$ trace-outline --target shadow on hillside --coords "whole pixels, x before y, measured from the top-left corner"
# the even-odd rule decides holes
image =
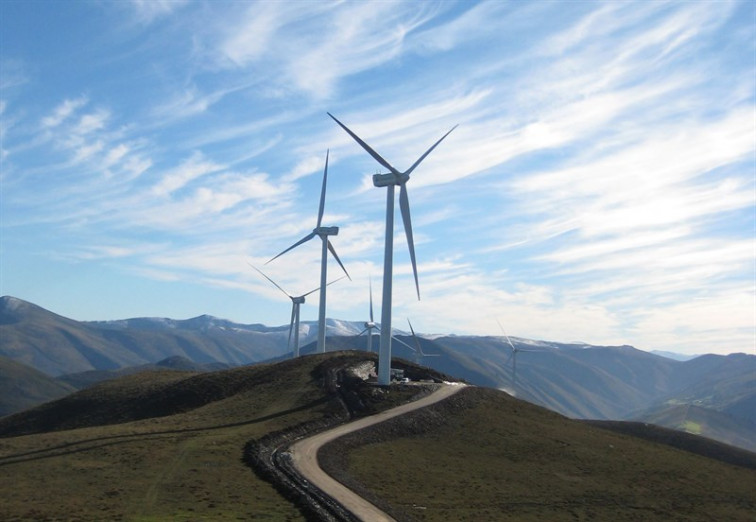
[[[62,456],[120,444],[127,443],[142,439],[163,439],[177,434],[192,433],[238,427],[260,423],[312,408],[327,403],[330,399],[326,397],[322,397],[301,406],[240,422],[193,428],[188,428],[131,434],[106,436],[80,440],[38,450],[8,455],[0,457],[0,467],[13,464]],[[102,444],[86,445],[104,441],[113,441]]]

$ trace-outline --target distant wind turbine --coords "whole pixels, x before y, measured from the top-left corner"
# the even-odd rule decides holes
[[[369,312],[369,321],[364,323],[365,328],[359,335],[367,333],[367,351],[372,353],[373,341],[373,330],[376,329],[380,330],[374,321],[373,309],[372,288],[372,283],[370,279],[369,288],[370,303]]]
[[[267,264],[274,260],[285,253],[310,240],[317,236],[321,237],[322,243],[320,291],[321,289],[319,307],[317,351],[321,354],[325,352],[326,327],[325,322],[326,306],[327,254],[329,250],[350,280],[352,280],[338,256],[333,246],[328,237],[338,235],[339,227],[321,227],[324,211],[328,165],[329,152],[327,152],[323,178],[317,222],[316,226],[311,233],[306,236],[265,263]]]
[[[407,320],[416,346],[415,353],[415,361],[418,365],[422,365],[422,357],[437,357],[442,354],[428,354],[423,352],[420,344],[418,336],[416,335],[409,318]]]
[[[306,296],[318,291],[319,287],[299,296],[292,296],[279,285],[264,273],[252,264],[248,264],[288,297],[292,300],[292,310],[287,347],[288,350],[291,346],[292,333],[294,333],[294,348],[293,353],[295,358],[299,356],[299,333],[300,311],[300,305],[305,303]],[[343,276],[327,284],[328,286],[344,278]]]
[[[420,299],[419,285],[417,271],[409,204],[406,184],[414,170],[446,136],[453,131],[456,125],[428,149],[410,168],[403,172],[397,170],[360,138],[330,113],[327,114],[341,127],[367,152],[381,165],[389,170],[389,174],[374,174],[373,179],[374,187],[387,187],[386,222],[384,257],[383,292],[378,377],[378,383],[382,385],[390,385],[391,345],[391,316],[392,294],[393,260],[394,197],[394,187],[398,185],[400,189],[400,208],[409,249],[418,298]]]
[[[497,322],[508,343],[512,350],[510,355],[504,363],[506,365],[511,358],[512,362],[513,386],[515,394],[517,390],[517,365],[516,367],[517,354],[520,352],[534,352],[538,350],[530,350],[518,348],[512,343],[509,337],[506,333],[501,323],[497,320]]]

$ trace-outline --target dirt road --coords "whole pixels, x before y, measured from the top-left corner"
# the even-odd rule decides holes
[[[394,521],[396,520],[328,475],[319,466],[317,460],[317,453],[320,447],[329,442],[348,433],[356,431],[442,400],[462,389],[465,385],[457,384],[447,384],[422,399],[367,417],[337,427],[309,438],[300,441],[291,446],[289,450],[294,465],[301,475],[337,501],[362,520],[373,522],[381,522]]]

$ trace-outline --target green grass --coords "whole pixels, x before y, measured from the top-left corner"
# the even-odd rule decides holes
[[[222,521],[258,519],[288,521],[304,520],[297,509],[242,463],[242,450],[247,441],[277,430],[322,417],[326,403],[312,404],[325,394],[311,374],[315,362],[304,364],[283,363],[270,372],[265,366],[218,372],[218,379],[202,381],[209,387],[223,388],[224,383],[247,383],[237,393],[186,412],[118,424],[83,427],[78,429],[0,438],[0,487],[4,498],[0,505],[0,520],[158,521],[171,520],[203,520]],[[117,408],[119,389],[117,381],[95,391],[105,404],[111,401],[118,415],[125,414]],[[149,386],[151,396],[168,393],[175,381],[170,378],[161,385]],[[124,381],[120,391],[134,391],[139,378],[131,376]],[[78,422],[88,422],[92,419],[83,413]]]
[[[756,473],[670,447],[599,429],[521,402],[493,390],[467,389],[448,401],[412,418],[398,418],[392,426],[382,426],[338,442],[326,449],[325,463],[346,471],[347,480],[405,517],[421,521],[538,520],[691,521],[702,520],[755,521],[756,517]]]

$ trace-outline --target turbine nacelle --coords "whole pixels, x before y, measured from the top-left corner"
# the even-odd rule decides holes
[[[338,235],[339,229],[337,226],[327,227],[320,226],[313,229],[313,234],[321,237],[328,236],[334,236]]]
[[[373,175],[373,183],[375,187],[387,187],[392,185],[396,186],[400,186],[405,183],[409,180],[409,175],[402,173],[397,174],[393,173],[388,173],[386,174],[377,174]]]
[[[304,304],[305,302],[305,295],[301,296],[290,297],[291,299],[293,304]]]

